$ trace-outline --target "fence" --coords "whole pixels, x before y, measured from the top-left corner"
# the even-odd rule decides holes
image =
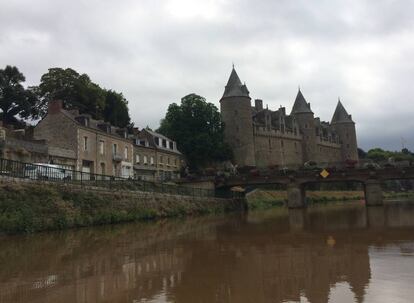
[[[174,185],[173,184],[159,183],[98,174],[89,173],[67,169],[51,164],[34,164],[0,158],[0,176],[4,176],[14,178],[22,178],[32,180],[45,181],[74,184],[83,186],[87,186],[107,188],[117,190],[125,190],[163,193],[189,196],[206,197],[233,198],[240,195],[240,193],[225,192],[198,188],[194,188]]]

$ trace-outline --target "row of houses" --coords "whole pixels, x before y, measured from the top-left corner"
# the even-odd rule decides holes
[[[15,160],[55,164],[68,169],[89,173],[153,181],[163,181],[177,178],[183,163],[182,154],[178,151],[176,142],[160,134],[148,129],[141,129],[135,128],[132,133],[128,133],[126,129],[116,127],[104,121],[93,119],[90,115],[80,114],[78,110],[68,110],[64,108],[62,100],[55,100],[48,103],[48,113],[34,128],[31,141],[39,146],[43,146],[43,156],[34,157],[31,150],[24,149],[27,155],[23,160],[16,151],[7,147],[12,137],[3,140],[2,157]],[[21,142],[28,142],[24,138]]]

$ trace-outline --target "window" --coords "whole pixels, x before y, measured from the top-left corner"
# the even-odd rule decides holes
[[[128,147],[126,146],[124,150],[124,158],[127,159],[128,159]]]
[[[144,164],[147,164],[147,157],[145,154],[143,157]]]
[[[88,149],[88,137],[85,136],[84,139],[84,150],[87,151]]]
[[[116,155],[117,153],[117,144],[113,144],[113,155]]]
[[[167,157],[167,164],[170,165],[170,159],[171,158]]]
[[[100,140],[99,145],[99,149],[100,155],[104,155],[104,141],[102,140]]]
[[[159,163],[162,164],[163,164],[163,156],[160,156],[159,159]]]
[[[136,163],[138,163],[139,165],[140,161],[140,156],[138,153],[136,156]]]
[[[153,165],[154,165],[154,158],[152,155],[150,158],[150,164]]]
[[[285,141],[281,140],[281,145],[282,149],[284,146],[284,142]]]
[[[156,145],[160,146],[159,139],[158,137],[153,138],[155,139],[155,141]]]
[[[174,161],[174,165],[177,166],[177,159],[175,157]]]
[[[166,148],[167,146],[167,141],[168,140],[164,139],[162,141],[162,147]]]
[[[174,145],[172,141],[170,141],[169,144],[169,148],[173,150],[174,149]]]

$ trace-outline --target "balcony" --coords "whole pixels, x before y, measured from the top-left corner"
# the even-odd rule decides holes
[[[113,161],[117,162],[121,162],[123,159],[123,155],[119,153],[113,153]]]

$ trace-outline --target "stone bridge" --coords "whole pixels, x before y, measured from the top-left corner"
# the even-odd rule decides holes
[[[286,173],[281,172],[248,174],[228,177],[216,180],[215,184],[216,188],[231,188],[237,186],[243,186],[241,187],[260,185],[281,184],[286,186],[288,195],[288,208],[300,208],[306,206],[306,198],[305,185],[313,183],[338,182],[344,182],[349,181],[362,183],[364,187],[366,206],[383,205],[383,197],[381,185],[384,181],[391,180],[395,180],[414,179],[414,165],[409,167],[399,168],[394,167],[378,169],[366,169],[326,170],[328,173],[326,177],[322,177],[321,170],[302,170]]]

